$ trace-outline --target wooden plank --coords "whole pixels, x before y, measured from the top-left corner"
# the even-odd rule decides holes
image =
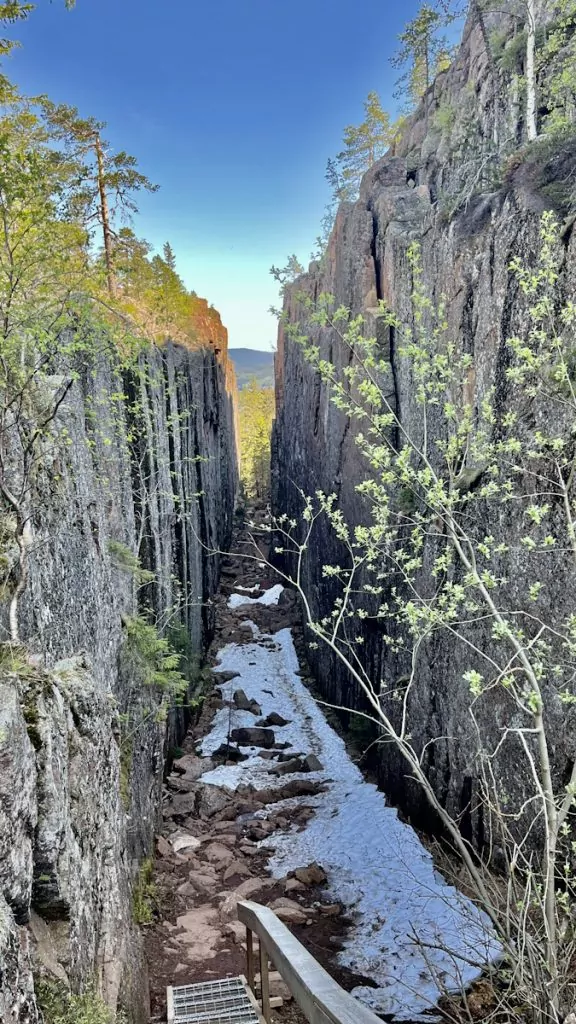
[[[173,988],[168,986],[167,991],[167,1024],[174,1024],[174,1009]]]
[[[247,926],[246,931],[247,963],[247,982],[253,993],[255,990],[255,968],[254,959],[253,936],[253,932]]]
[[[260,1007],[253,992],[250,988],[245,977],[240,975],[240,979],[244,985],[249,999],[253,1007],[259,1022],[259,1024],[266,1024],[262,1016]]]
[[[270,993],[268,967],[268,955],[265,943],[262,938],[259,938],[260,965],[261,985],[261,991],[262,1013],[267,1024],[270,1024],[271,1020]]]
[[[238,918],[249,929],[258,935],[261,945],[265,945],[268,954],[274,966],[278,970],[310,1024],[381,1024],[380,1019],[368,1009],[343,990],[320,965],[271,910],[251,901],[239,901],[238,906]]]

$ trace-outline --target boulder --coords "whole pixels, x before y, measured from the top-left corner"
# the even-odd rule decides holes
[[[247,878],[251,877],[251,872],[246,863],[242,860],[237,859],[236,857],[226,869],[223,876],[223,881],[226,883],[236,877],[242,878]]]
[[[271,904],[270,907],[281,921],[288,924],[299,925],[303,925],[309,920],[311,912],[286,897],[280,897]]]
[[[223,937],[231,938],[235,945],[241,946],[245,945],[246,939],[246,928],[240,921],[232,920],[225,924],[222,930]]]
[[[317,862],[313,862],[307,866],[299,868],[292,872],[291,875],[307,887],[324,884],[327,880],[327,876],[323,868]]]
[[[320,905],[318,909],[321,916],[330,917],[335,917],[339,916],[342,912],[342,908],[340,904],[335,903],[333,904],[328,904]]]
[[[199,892],[190,882],[186,882],[179,886],[178,886],[176,891],[181,895],[188,898],[195,897]]]
[[[301,892],[305,890],[306,886],[296,878],[290,877],[285,880],[284,885],[284,889],[287,893],[300,891]]]
[[[172,768],[173,773],[177,773],[180,775],[185,775],[188,780],[192,781],[196,781],[210,766],[208,759],[198,757],[194,754],[186,754],[181,757],[173,761]]]
[[[229,867],[235,859],[232,851],[226,846],[219,842],[214,842],[205,847],[202,852],[204,859],[218,868],[225,869]]]
[[[275,735],[273,730],[255,727],[250,728],[239,728],[231,730],[230,739],[234,742],[241,746],[246,746],[261,747],[265,749],[270,749],[274,746],[275,740]]]
[[[245,900],[253,898],[256,894],[260,893],[276,884],[276,880],[269,878],[256,878],[252,877],[247,879],[239,884],[232,892],[224,893],[219,912],[222,921],[232,920],[236,918],[237,914],[237,905],[240,900]]]
[[[255,700],[248,698],[244,690],[240,689],[233,693],[233,701],[236,708],[253,714],[257,716],[261,714],[261,708]]]
[[[301,773],[306,771],[305,764],[301,758],[292,758],[282,762],[270,769],[270,773],[280,777],[288,774]]]
[[[159,857],[166,858],[170,857],[173,853],[173,849],[169,842],[162,836],[156,836],[156,849]]]
[[[224,788],[209,784],[205,784],[199,789],[196,805],[197,812],[200,818],[205,819],[209,819],[226,808],[233,801],[233,794]]]
[[[304,771],[310,772],[323,771],[324,767],[321,761],[315,754],[311,753],[312,754],[308,754],[304,760]]]
[[[175,817],[192,815],[196,810],[196,791],[192,792],[184,793],[174,795],[164,808],[163,813],[165,818],[170,818]]]
[[[199,873],[195,872],[190,874],[188,881],[186,884],[192,888],[194,894],[204,897],[208,897],[213,896],[217,888],[216,877],[206,873]]]
[[[195,792],[196,790],[197,783],[195,779],[174,772],[166,779],[168,789],[175,792],[184,793]]]
[[[271,712],[269,715],[257,722],[257,726],[265,728],[274,727],[282,727],[290,724],[289,720],[284,719],[281,715],[276,712]]]
[[[247,755],[243,754],[237,747],[227,743],[223,743],[212,753],[211,758],[213,762],[224,762],[237,763],[247,759]]]
[[[259,842],[268,837],[274,830],[274,826],[271,822],[258,820],[248,826],[247,834],[248,838],[256,842]]]
[[[170,837],[170,843],[174,852],[176,853],[188,850],[192,851],[198,848],[201,844],[201,840],[196,837],[184,832],[179,832]]]
[[[240,676],[240,672],[226,670],[222,671],[213,670],[212,673],[215,678],[216,676],[216,684],[221,685],[234,679]]]

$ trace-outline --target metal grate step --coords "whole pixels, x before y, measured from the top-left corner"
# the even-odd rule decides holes
[[[261,1024],[262,1020],[256,1003],[248,988],[245,978],[241,976],[236,978],[230,978],[204,983],[171,987],[167,989],[168,1024]]]

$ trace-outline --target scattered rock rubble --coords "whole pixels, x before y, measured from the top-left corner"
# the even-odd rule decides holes
[[[282,880],[271,878],[265,864],[270,851],[263,845],[273,832],[304,826],[315,813],[305,798],[320,791],[323,785],[312,776],[324,767],[314,754],[283,749],[286,745],[278,742],[274,729],[288,724],[282,716],[272,713],[262,720],[260,706],[240,688],[233,693],[234,708],[254,714],[255,726],[230,730],[229,740],[207,758],[196,754],[198,740],[208,731],[215,711],[224,705],[216,688],[205,701],[200,721],[187,735],[184,755],[174,762],[165,787],[162,831],[156,839],[155,887],[154,900],[158,920],[145,928],[151,986],[153,1022],[165,1020],[165,990],[168,985],[193,983],[245,972],[246,941],[244,928],[237,919],[237,902],[242,899],[253,899],[270,907],[327,964],[337,949],[346,926],[340,904],[323,902],[322,889],[327,876],[319,863],[305,864]],[[253,594],[271,585],[255,577],[263,572],[251,560],[231,559],[225,568],[218,613],[215,652],[225,642],[251,641],[252,634],[243,621],[243,606],[228,608],[227,598],[240,577]],[[257,790],[243,785],[233,792],[203,781],[203,776],[218,765],[245,760],[245,747],[258,747],[261,757],[270,761],[271,787]],[[278,604],[251,604],[249,615],[272,631],[294,624],[294,604],[284,591]],[[304,1019],[290,1001],[290,993],[278,974],[271,973],[271,994],[285,1002],[275,1013],[277,1020],[298,1024]],[[266,818],[253,817],[257,811],[286,798],[299,798],[302,802],[288,811],[271,808]],[[213,672],[215,687],[234,678],[233,672]],[[279,785],[277,778],[294,773],[310,773],[311,779],[289,779]],[[333,973],[343,981],[347,972],[337,968]]]

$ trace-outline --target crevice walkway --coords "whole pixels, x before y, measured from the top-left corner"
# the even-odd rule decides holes
[[[426,1022],[441,993],[472,981],[490,954],[485,923],[471,903],[441,879],[415,832],[401,821],[374,785],[366,782],[305,685],[292,637],[298,627],[294,596],[277,585],[264,564],[239,554],[226,560],[217,611],[217,631],[212,650],[214,690],[207,698],[199,722],[186,739],[184,756],[175,762],[166,789],[163,831],[157,842],[156,879],[161,915],[146,932],[154,1021],[166,1020],[165,993],[167,985],[187,985],[245,973],[245,930],[236,917],[237,900],[250,899],[270,907],[339,983],[388,1019]],[[274,1019],[299,1024],[303,1020],[283,982],[276,981],[273,994],[286,1000]],[[236,550],[247,541],[239,535]]]

